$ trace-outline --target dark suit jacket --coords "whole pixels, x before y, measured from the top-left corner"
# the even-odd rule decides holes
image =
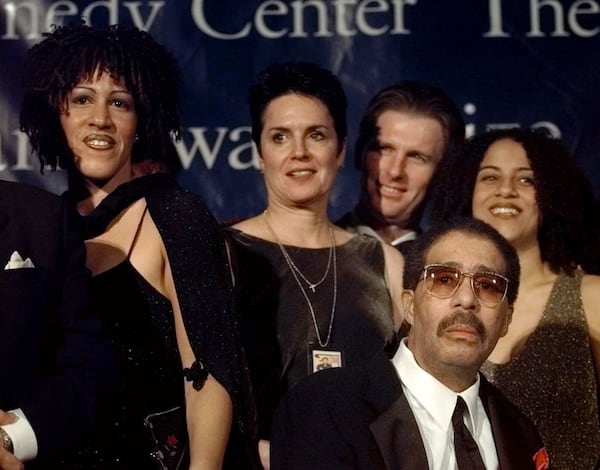
[[[282,401],[276,414],[271,443],[271,466],[272,470],[323,469],[335,470],[352,469],[428,469],[427,457],[414,416],[404,395],[395,369],[387,357],[381,354],[365,367],[339,368],[316,373],[290,391]],[[501,470],[535,470],[533,457],[543,446],[541,439],[533,425],[482,376],[480,395],[491,423]]]
[[[97,315],[93,314],[88,305],[89,273],[85,266],[85,246],[73,224],[75,217],[60,197],[26,185],[0,181],[0,409],[7,410],[21,407],[36,433],[39,461],[67,446],[93,425],[98,391],[110,380],[111,352]],[[35,268],[3,269],[15,250],[25,259],[29,256]]]

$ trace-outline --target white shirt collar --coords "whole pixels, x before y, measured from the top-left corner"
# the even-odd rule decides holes
[[[372,236],[383,242],[382,237],[374,230],[370,226],[364,225],[358,225],[354,227],[355,233]],[[417,238],[417,231],[410,231],[405,233],[399,237],[395,239],[390,243],[393,247],[404,242],[414,240]]]
[[[470,430],[478,436],[479,432],[475,423],[481,423],[478,414],[479,407],[477,405],[480,383],[479,373],[474,384],[458,394],[447,387],[419,366],[416,361],[413,354],[406,345],[406,337],[401,342],[392,360],[394,366],[404,387],[421,407],[426,410],[440,429],[446,430],[450,426],[451,418],[456,404],[457,394],[464,398],[469,410]]]

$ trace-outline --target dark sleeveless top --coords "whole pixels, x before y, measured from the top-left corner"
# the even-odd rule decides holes
[[[227,229],[233,240],[233,253],[236,269],[236,294],[242,341],[246,351],[254,390],[256,395],[260,437],[268,439],[273,410],[284,392],[311,373],[309,343],[318,349],[323,349],[317,343],[317,336],[308,305],[277,244],[244,233],[234,229]],[[387,347],[395,338],[391,300],[384,276],[385,266],[382,244],[371,237],[355,236],[345,243],[336,247],[337,271],[337,300],[330,344],[325,348],[342,352],[344,366],[362,363]],[[329,327],[334,289],[332,267],[327,278],[313,293],[304,286],[314,310],[322,342],[326,339]],[[308,279],[319,280],[325,272],[330,248],[314,249],[286,246],[287,251],[295,264]]]
[[[144,197],[150,214],[160,233],[168,255],[188,338],[196,357],[228,391],[233,399],[237,426],[233,425],[238,453],[250,452],[249,397],[235,320],[233,300],[219,226],[199,199],[179,187],[165,175],[152,175],[134,180],[116,189],[84,220],[88,239],[101,233],[112,219],[137,199]],[[63,468],[96,469],[154,469],[158,464],[149,457],[152,450],[149,432],[143,425],[146,415],[184,404],[184,378],[176,339],[173,315],[170,301],[153,288],[135,269],[127,258],[118,265],[92,278],[94,304],[105,318],[117,357],[119,388],[103,405],[98,430],[90,444],[79,450],[72,463],[67,459]],[[248,457],[236,456],[235,468],[252,468]]]
[[[102,469],[151,469],[157,465],[149,456],[152,451],[148,431],[143,425],[145,417],[151,413],[166,410],[183,404],[184,400],[181,366],[174,330],[173,313],[169,301],[148,284],[127,259],[116,266],[95,276],[92,282],[93,294],[96,305],[104,315],[117,358],[119,387],[117,393],[104,404],[97,432],[91,446],[81,449],[75,459],[77,468]]]
[[[580,294],[582,274],[579,270],[574,276],[558,275],[542,317],[536,329],[527,340],[522,349],[510,363],[496,364],[486,361],[481,370],[488,378],[497,387],[534,422],[548,451],[553,470],[591,470],[600,457],[600,429],[598,409],[598,391],[591,352],[588,329]]]

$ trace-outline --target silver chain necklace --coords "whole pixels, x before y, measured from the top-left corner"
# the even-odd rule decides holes
[[[308,306],[318,342],[321,347],[327,347],[330,341],[331,337],[335,314],[337,298],[337,267],[335,241],[333,230],[330,225],[329,229],[331,238],[330,260],[329,258],[327,271],[323,279],[317,285],[323,282],[329,271],[329,266],[333,258],[333,298],[329,325],[326,339],[323,342],[321,336],[318,326],[314,309],[305,289],[296,273],[300,274],[311,288],[311,283],[305,278],[293,262],[286,250],[268,221],[267,211],[265,209],[264,216],[265,224],[270,232],[273,236],[302,294]]]
[[[268,228],[280,247],[283,255],[287,262],[291,270],[302,278],[312,292],[315,293],[317,287],[323,283],[329,274],[331,263],[335,249],[335,244],[333,230],[329,225],[329,230],[331,243],[329,251],[329,255],[326,269],[321,279],[317,282],[311,282],[298,268],[289,254],[284,248],[274,231],[269,222],[267,210],[264,211],[265,222]]]

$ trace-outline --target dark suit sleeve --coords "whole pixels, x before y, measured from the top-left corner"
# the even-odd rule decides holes
[[[271,469],[276,470],[326,470],[334,469],[338,470],[358,468],[356,458],[343,428],[349,429],[354,426],[350,423],[355,416],[349,409],[351,392],[345,385],[344,369],[328,369],[316,373],[294,387],[281,401],[275,414],[271,437]],[[344,424],[344,418],[351,420]]]
[[[552,462],[549,461],[547,453],[539,433],[531,421],[495,387],[487,381],[485,377],[481,376],[480,395],[491,424],[499,460],[500,468],[505,470],[546,469],[552,469]]]
[[[55,237],[56,255],[51,265],[52,278],[49,283],[54,291],[48,295],[45,315],[52,316],[51,327],[45,334],[48,339],[48,357],[38,359],[47,364],[48,371],[37,390],[28,398],[26,403],[19,404],[32,425],[38,442],[38,458],[43,458],[73,444],[76,439],[89,430],[95,423],[98,401],[105,391],[115,386],[113,372],[113,360],[112,351],[97,313],[90,308],[90,275],[85,265],[85,248],[76,226],[76,215],[63,199],[60,208],[60,223],[57,236],[52,232],[48,232],[51,239]]]

